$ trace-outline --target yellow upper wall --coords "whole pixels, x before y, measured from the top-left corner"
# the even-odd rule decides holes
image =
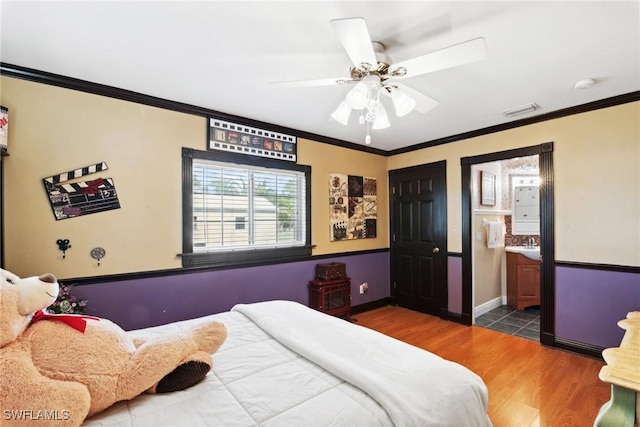
[[[314,255],[337,253],[389,247],[389,236],[387,158],[386,157],[302,139],[298,139],[299,147],[299,162],[303,164],[312,165],[312,242],[316,247],[313,252]],[[329,204],[329,173],[338,173],[377,178],[377,237],[369,239],[360,239],[330,242]]]
[[[389,162],[390,170],[443,160],[447,161],[448,251],[461,251],[461,158],[550,142],[554,143],[555,260],[634,266],[640,266],[640,102],[634,102],[521,127],[390,157]]]
[[[182,265],[176,254],[181,251],[181,147],[206,149],[206,118],[2,76],[0,80],[1,103],[10,109],[9,156],[4,162],[5,266],[22,276],[50,271],[62,277],[78,277],[178,268]],[[302,139],[298,140],[298,163],[312,166],[312,244],[316,245],[314,256],[389,247],[388,170],[447,160],[448,251],[461,252],[461,177],[460,158],[554,141],[555,220],[556,260],[640,266],[640,102],[634,102],[389,157],[385,157]],[[42,178],[105,160],[110,169],[94,177],[113,177],[122,209],[60,221],[55,221],[42,184]],[[328,173],[342,173],[375,177],[378,181],[378,238],[330,242],[328,195]],[[89,254],[95,246],[103,246],[108,253],[99,268]],[[55,243],[60,238],[70,239],[72,247],[63,261]]]
[[[181,268],[181,259],[176,256],[182,249],[181,147],[206,150],[206,118],[3,76],[0,80],[2,105],[8,107],[10,116],[9,145],[10,157],[4,158],[5,267],[22,276],[51,272],[61,277],[78,277]],[[312,167],[312,242],[315,255],[384,248],[389,246],[388,228],[387,157],[299,139],[298,144],[298,162]],[[328,176],[331,172],[375,177],[378,181],[378,238],[330,242],[328,191]],[[42,178],[105,161],[109,170],[85,178],[113,178],[120,202],[121,209],[58,221],[54,217],[42,183]],[[99,265],[88,255],[95,246],[106,248],[106,256]],[[64,260],[55,242],[59,239],[70,239],[71,245]]]

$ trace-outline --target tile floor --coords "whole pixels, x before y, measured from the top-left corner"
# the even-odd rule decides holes
[[[540,310],[539,306],[535,306],[529,307],[524,310],[518,311],[507,305],[502,305],[476,318],[475,322],[477,326],[481,326],[490,329],[518,336],[537,341],[539,341],[540,327]]]

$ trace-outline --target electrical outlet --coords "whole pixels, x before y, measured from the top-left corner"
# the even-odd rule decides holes
[[[366,293],[368,289],[368,284],[367,282],[363,282],[359,287],[359,293],[362,294]]]

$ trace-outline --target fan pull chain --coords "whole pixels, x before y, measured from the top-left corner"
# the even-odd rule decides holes
[[[365,142],[367,145],[371,144],[370,127],[370,123],[371,122],[367,121],[367,134],[365,138]]]

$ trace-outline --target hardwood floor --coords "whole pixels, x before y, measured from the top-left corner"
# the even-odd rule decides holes
[[[475,326],[469,327],[403,308],[388,306],[352,316],[356,323],[422,348],[449,360],[460,363],[482,377],[489,390],[489,415],[495,427],[557,426],[591,426],[600,408],[610,397],[610,386],[598,380],[598,372],[605,362],[564,351],[545,347],[534,341]]]

